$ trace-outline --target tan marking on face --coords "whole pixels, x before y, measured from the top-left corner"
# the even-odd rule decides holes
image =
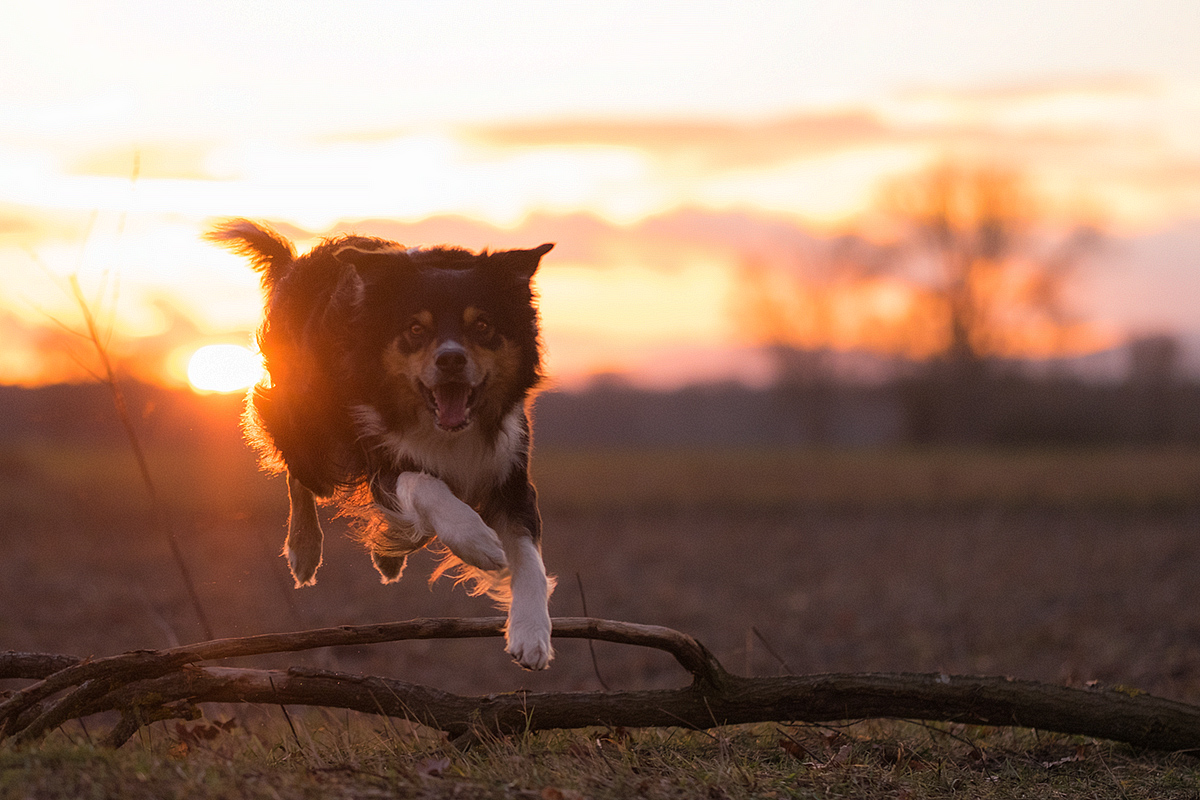
[[[398,337],[389,344],[383,355],[383,364],[385,372],[391,378],[412,378],[420,375],[423,367],[430,359],[433,348],[433,339],[430,334],[433,329],[433,314],[428,311],[420,311],[406,325]],[[419,325],[425,330],[427,339],[420,348],[412,352],[406,352],[411,346],[411,334],[414,325]]]
[[[475,322],[485,315],[485,312],[473,306],[468,306],[463,313],[463,317],[464,329],[469,331]]]
[[[385,374],[388,376],[392,394],[397,403],[397,407],[403,411],[402,424],[406,426],[415,423],[421,410],[425,407],[425,402],[416,385],[415,380],[418,375],[423,355],[427,355],[431,348],[427,347],[413,353],[406,353],[401,349],[398,340],[390,343],[384,352],[382,361]]]
[[[400,346],[398,338],[389,344],[383,355],[383,363],[385,374],[393,378],[406,378],[418,374],[420,358],[422,351],[418,351],[411,353],[405,352]],[[430,348],[421,348],[425,350]]]

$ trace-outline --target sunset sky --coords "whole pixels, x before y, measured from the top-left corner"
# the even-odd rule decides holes
[[[538,277],[553,384],[576,387],[597,371],[618,371],[652,387],[732,377],[761,383],[768,373],[732,308],[741,268],[750,262],[788,265],[826,236],[869,229],[884,182],[948,159],[1002,164],[1026,174],[1051,222],[1086,221],[1105,229],[1105,245],[1072,285],[1072,310],[1094,326],[1097,348],[1134,334],[1167,330],[1200,340],[1200,2],[1038,0],[1034,2],[613,2],[582,4],[453,0],[156,3],[113,0],[104,4],[53,1],[13,4],[0,16],[0,383],[40,383],[79,375],[70,351],[84,352],[60,326],[79,327],[65,280],[74,274],[112,332],[112,350],[142,376],[182,382],[187,355],[204,343],[247,343],[261,309],[256,277],[245,264],[199,240],[214,219],[241,215],[270,222],[308,246],[331,232],[357,229],[414,244],[450,242],[473,248],[525,247],[556,241]]]

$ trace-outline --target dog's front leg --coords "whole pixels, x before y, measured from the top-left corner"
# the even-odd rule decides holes
[[[538,545],[529,531],[518,525],[501,525],[500,532],[510,570],[511,601],[506,628],[506,651],[523,667],[530,670],[546,669],[554,656],[551,644],[551,623],[548,608],[548,601],[551,588]]]
[[[468,565],[487,571],[502,570],[507,564],[506,554],[496,533],[486,525],[475,510],[454,495],[443,481],[426,473],[416,472],[403,472],[397,480],[396,498],[400,509],[420,533],[437,537],[456,556]]]
[[[315,574],[322,561],[323,534],[320,526],[314,494],[296,479],[288,475],[288,487],[290,508],[285,553],[297,587],[315,584]]]

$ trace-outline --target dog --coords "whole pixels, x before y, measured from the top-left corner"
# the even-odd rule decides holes
[[[444,555],[431,580],[448,571],[507,608],[506,651],[526,670],[546,669],[553,657],[548,601],[554,585],[543,564],[537,495],[529,474],[531,431],[527,406],[541,377],[538,313],[530,280],[553,243],[532,249],[474,253],[451,245],[412,249],[380,238],[346,235],[327,239],[299,257],[290,241],[266,225],[236,218],[216,225],[205,237],[243,256],[261,273],[266,312],[257,336],[266,375],[248,394],[244,426],[267,468],[286,473],[290,505],[285,553],[297,587],[313,584],[323,557],[317,499],[333,499],[363,520],[360,536],[385,584],[400,579],[408,555],[438,540]]]

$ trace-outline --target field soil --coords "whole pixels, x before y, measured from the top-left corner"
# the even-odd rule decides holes
[[[1097,679],[1183,700],[1200,701],[1200,506],[1200,454],[1170,450],[1117,452],[918,452],[826,454],[774,452],[540,452],[534,457],[545,522],[544,560],[559,581],[550,606],[556,616],[590,615],[669,626],[698,637],[732,671],[750,675],[844,671],[930,671],[1005,675],[1074,685]],[[25,445],[5,456],[0,494],[0,649],[98,655],[198,641],[205,636],[163,529],[155,526],[132,457],[118,445],[86,449]],[[260,474],[242,446],[190,451],[164,445],[149,452],[158,493],[213,635],[221,637],[433,616],[491,616],[494,607],[443,581],[426,582],[436,560],[425,552],[413,557],[400,583],[384,586],[343,520],[326,513],[326,553],[316,586],[295,590],[280,552],[287,512],[283,481]],[[526,689],[654,688],[682,685],[688,676],[664,653],[596,642],[599,677],[585,641],[561,641],[551,670],[527,674],[511,663],[496,640],[409,642],[259,658],[254,666],[306,665],[401,678],[464,694]]]

